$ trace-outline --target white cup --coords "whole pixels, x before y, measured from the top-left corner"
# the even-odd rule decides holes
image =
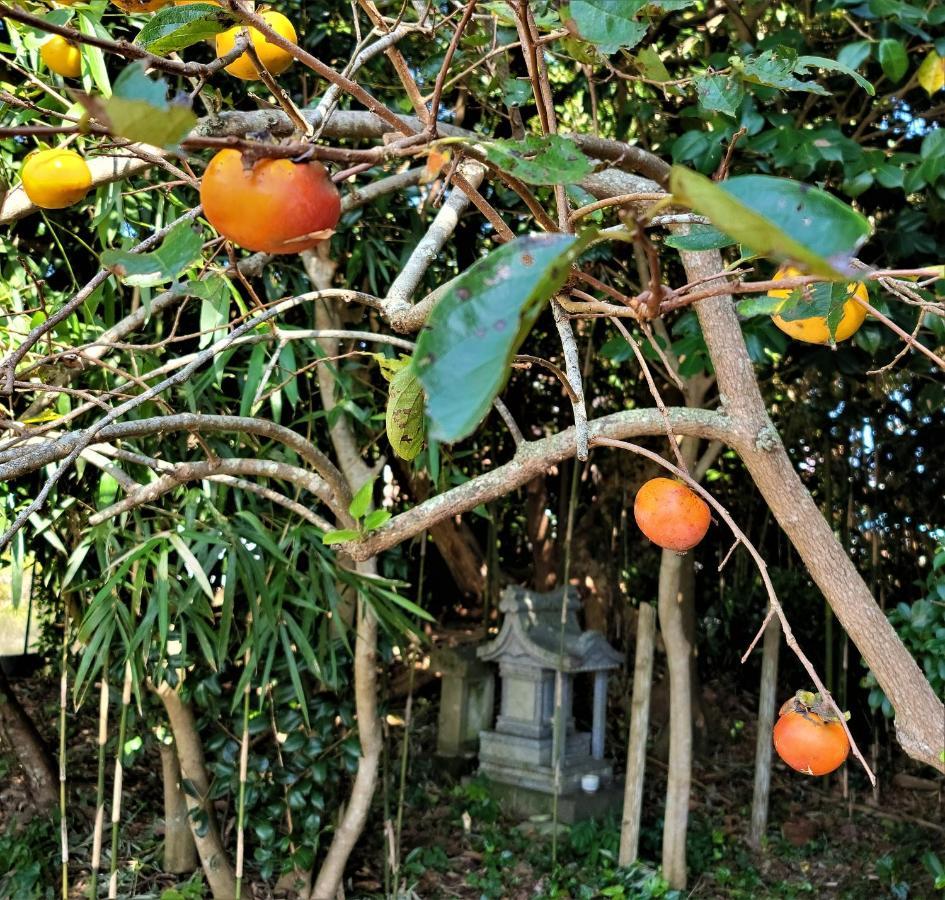
[[[599,789],[600,783],[600,777],[596,774],[584,774],[581,779],[581,786],[583,791],[587,793],[594,793]]]

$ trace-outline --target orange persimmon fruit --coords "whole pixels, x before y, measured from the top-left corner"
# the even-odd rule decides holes
[[[708,505],[685,484],[667,478],[657,477],[646,482],[637,493],[634,504],[634,517],[642,532],[652,541],[661,547],[679,552],[685,552],[697,545],[705,535],[712,519]]]
[[[274,254],[291,254],[310,249],[333,233],[341,212],[340,196],[325,167],[318,161],[296,163],[288,159],[258,159],[250,167],[245,166],[241,152],[234,149],[223,149],[212,158],[202,179],[200,194],[205,216],[221,235],[249,250]]]

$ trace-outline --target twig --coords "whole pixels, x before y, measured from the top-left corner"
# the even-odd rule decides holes
[[[243,48],[234,47],[232,51],[208,64],[175,61],[150,53],[136,44],[122,39],[117,41],[85,34],[67,26],[57,25],[45,19],[31,14],[19,8],[0,3],[0,17],[16,21],[42,31],[61,36],[73,43],[79,43],[95,47],[107,52],[122,56],[128,59],[144,61],[149,67],[172,74],[187,76],[208,77],[231,63],[243,52]]]
[[[670,419],[665,405],[640,348],[636,341],[618,318],[613,317],[609,320],[618,330],[630,346],[636,358],[654,401],[665,425],[668,440],[677,462],[679,468],[688,474],[688,467],[681,453],[678,441],[673,431]]]
[[[872,784],[876,783],[875,776],[859,749],[849,729],[844,715],[830,693],[823,684],[815,669],[798,644],[774,589],[763,558],[748,538],[735,523],[725,508],[704,488],[681,470],[650,450],[629,442],[602,437],[592,440],[593,446],[609,446],[629,451],[644,456],[665,468],[682,480],[712,506],[742,544],[746,547],[756,564],[767,592],[770,606],[768,617],[774,612],[780,620],[785,639],[811,678],[818,691],[836,714],[848,738],[852,751],[866,772]]]
[[[477,0],[468,0],[462,17],[455,30],[437,75],[432,97],[429,118],[429,128],[432,135],[436,135],[437,119],[445,80],[454,55],[460,40],[471,18],[476,6]]]

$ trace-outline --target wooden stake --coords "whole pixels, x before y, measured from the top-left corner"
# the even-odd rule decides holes
[[[655,637],[655,610],[651,604],[641,603],[638,616],[630,727],[629,731],[625,790],[618,861],[620,866],[630,865],[638,856],[643,791]]]

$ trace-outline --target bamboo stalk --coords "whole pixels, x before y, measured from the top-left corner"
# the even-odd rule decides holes
[[[249,734],[249,716],[251,679],[247,678],[244,689],[243,706],[243,716],[240,758],[238,807],[237,818],[237,838],[235,868],[235,889],[234,900],[238,900],[241,896],[245,845],[245,831],[244,827],[245,813],[245,796],[248,768]],[[247,649],[244,660],[244,667],[248,669],[250,661],[250,651]]]
[[[130,705],[132,685],[132,669],[130,657],[125,662],[121,709],[119,719],[118,740],[115,753],[115,764],[111,818],[111,849],[109,891],[108,896],[109,900],[117,900],[119,841],[119,832],[123,777],[123,753],[126,737],[128,710]]]
[[[61,650],[60,702],[59,723],[59,779],[61,863],[62,870],[61,875],[62,900],[68,900],[69,892],[68,866],[69,860],[69,844],[67,823],[66,770],[66,720],[68,685],[68,651],[69,617],[68,605],[65,603],[63,611],[63,630]]]
[[[108,710],[110,698],[109,679],[109,661],[107,653],[103,665],[100,688],[99,723],[97,742],[98,746],[98,756],[96,798],[96,810],[93,834],[93,843],[91,859],[91,874],[89,888],[89,895],[92,900],[98,896],[98,882],[101,865],[101,855],[103,838],[105,803],[106,747],[107,742]]]

